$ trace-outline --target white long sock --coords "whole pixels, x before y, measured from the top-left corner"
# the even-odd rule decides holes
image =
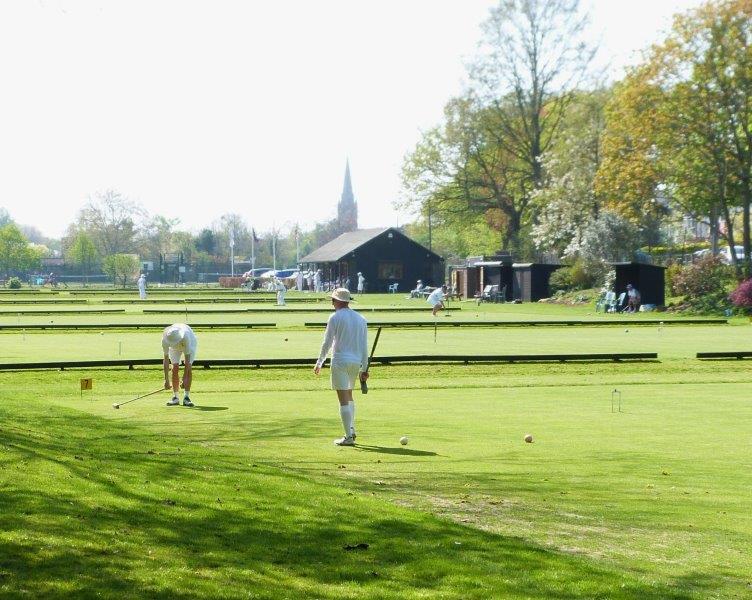
[[[352,421],[352,410],[349,403],[346,405],[340,405],[340,414],[344,429],[345,433],[345,437],[351,437]]]
[[[354,401],[350,400],[348,404],[350,408],[351,414],[351,435],[356,432],[355,431],[355,406]]]

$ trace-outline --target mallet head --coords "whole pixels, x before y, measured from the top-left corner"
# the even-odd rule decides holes
[[[114,409],[118,409],[120,408],[119,404],[115,403],[114,405],[113,403],[113,407]]]

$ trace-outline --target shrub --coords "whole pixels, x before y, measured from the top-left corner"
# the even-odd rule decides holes
[[[11,289],[19,289],[22,287],[22,283],[20,279],[17,277],[12,277],[8,279],[7,283],[7,287]]]
[[[728,299],[725,287],[733,280],[733,269],[723,263],[719,256],[707,256],[694,263],[681,268],[673,278],[673,285],[677,293],[684,296],[684,300],[690,309],[700,312],[711,312],[722,310],[728,306]]]
[[[549,282],[549,286],[552,294],[561,291],[570,291],[592,288],[597,278],[588,268],[583,260],[578,259],[571,265],[565,266],[558,269],[552,273]]]
[[[730,301],[735,307],[749,309],[747,308],[752,308],[752,279],[747,279],[738,285],[738,286],[729,296]]]
[[[549,287],[551,294],[557,294],[560,292],[564,292],[572,289],[572,267],[566,266],[558,269],[551,274],[549,281]]]
[[[672,263],[666,268],[665,275],[666,288],[668,292],[668,295],[673,296],[680,295],[676,288],[676,279],[679,274],[682,270],[682,266],[677,263]]]

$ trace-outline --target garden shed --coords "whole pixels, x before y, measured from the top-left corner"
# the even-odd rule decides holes
[[[626,291],[627,284],[631,284],[639,291],[642,304],[651,304],[657,306],[665,306],[665,266],[633,262],[610,263],[616,274],[614,290],[618,294]]]
[[[513,274],[513,287],[512,294],[514,299],[524,302],[534,302],[550,296],[549,283],[551,274],[562,266],[557,264],[529,263],[516,263],[512,266]]]

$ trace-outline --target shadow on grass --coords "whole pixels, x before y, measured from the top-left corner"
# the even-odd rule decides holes
[[[198,411],[211,412],[228,410],[228,407],[222,406],[207,406],[197,405],[193,407],[193,410]]]
[[[394,447],[386,447],[369,445],[365,445],[357,443],[355,448],[362,451],[396,455],[414,456],[438,456],[437,452],[416,450],[406,448]]]
[[[618,599],[682,600],[706,595],[722,587],[722,581],[706,574],[691,581],[693,594],[677,589],[680,579],[663,586],[614,565],[540,548],[517,538],[500,536],[395,506],[391,502],[363,494],[354,497],[343,481],[316,482],[305,476],[268,467],[249,468],[246,457],[237,456],[237,449],[186,447],[185,439],[146,431],[60,408],[18,403],[0,406],[0,473],[0,594],[4,597],[214,598],[221,597],[359,599],[402,597],[580,599],[602,597]],[[407,448],[359,447],[363,450],[416,455],[433,455]],[[342,547],[368,543],[368,550],[348,552]],[[144,453],[143,449],[157,446],[160,452]]]

